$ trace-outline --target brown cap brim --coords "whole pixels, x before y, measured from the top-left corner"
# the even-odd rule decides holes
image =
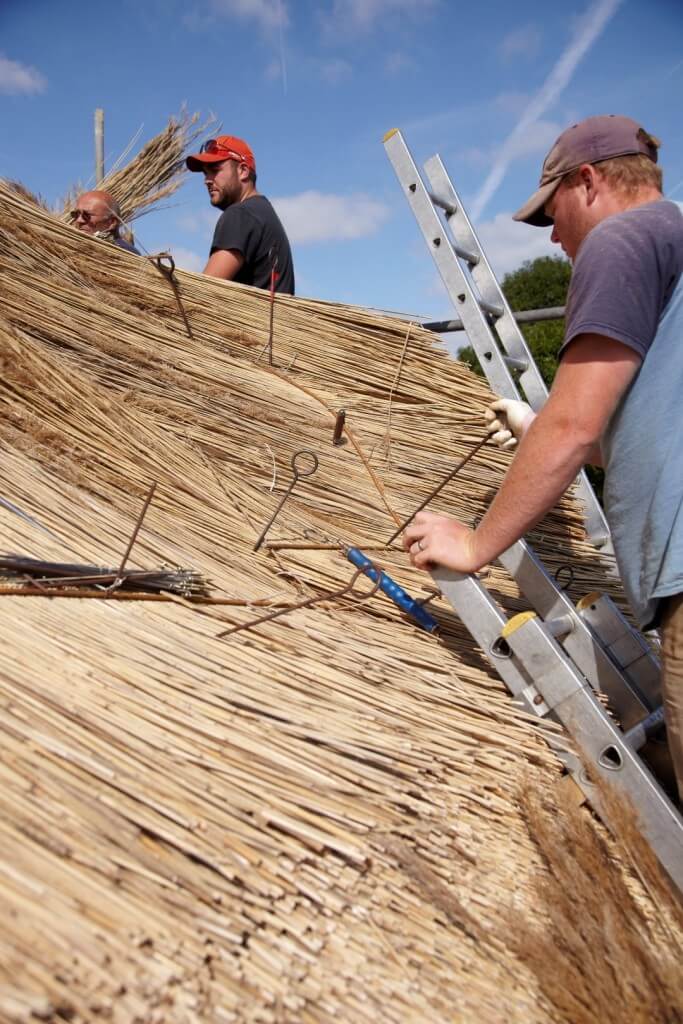
[[[525,205],[518,210],[513,216],[513,220],[523,222],[535,226],[544,227],[553,225],[552,219],[547,216],[544,211],[545,204],[547,203],[559,186],[564,175],[560,175],[558,178],[540,187],[530,198]]]

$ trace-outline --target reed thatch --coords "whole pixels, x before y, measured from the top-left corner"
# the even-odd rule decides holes
[[[9,1020],[222,1022],[495,1022],[672,1021],[682,1019],[680,913],[655,864],[636,872],[643,853],[628,826],[609,839],[587,810],[567,807],[556,789],[561,770],[545,739],[562,740],[556,727],[530,719],[514,704],[443,600],[430,605],[442,625],[439,637],[422,633],[384,597],[323,602],[222,640],[216,634],[274,602],[280,607],[341,588],[353,574],[334,541],[356,543],[418,597],[430,580],[412,569],[398,546],[383,547],[395,527],[481,435],[487,386],[449,358],[430,333],[392,317],[346,306],[277,296],[273,368],[262,354],[269,323],[268,294],[180,272],[176,277],[192,337],[188,337],[173,290],[152,263],[77,233],[0,186],[0,380],[0,495],[31,519],[0,506],[1,549],[47,559],[117,565],[151,481],[159,483],[130,562],[135,567],[185,566],[205,575],[223,604],[2,595],[0,901],[0,1015]],[[531,537],[548,566],[573,565],[575,595],[604,586],[609,566],[586,542],[579,508],[567,497]],[[469,520],[482,514],[509,456],[485,447],[433,505]],[[289,482],[291,455],[303,447],[319,454],[319,472],[299,484],[262,550],[252,544]],[[521,606],[514,583],[493,566],[486,581],[508,608]],[[331,445],[335,413],[347,409],[346,444]]]
[[[97,187],[112,194],[119,204],[123,221],[129,223],[146,212],[154,205],[174,194],[182,183],[186,170],[184,158],[194,142],[204,134],[213,121],[201,122],[198,114],[190,115],[184,108],[178,115],[170,118],[165,128],[146,143],[133,159],[120,168],[121,157]],[[63,202],[62,218],[65,218],[77,198],[85,189],[77,184],[69,190]]]

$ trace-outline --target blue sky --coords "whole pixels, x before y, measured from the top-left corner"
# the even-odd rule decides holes
[[[514,224],[509,217],[535,187],[543,156],[561,130],[582,117],[599,113],[628,113],[661,138],[666,192],[683,202],[683,2],[679,0],[567,0],[553,5],[532,0],[474,0],[125,0],[115,4],[94,0],[0,0],[0,175],[19,179],[52,203],[76,181],[88,182],[93,172],[93,115],[96,107],[104,107],[107,160],[114,160],[142,124],[143,140],[156,133],[183,103],[205,115],[214,112],[226,132],[246,138],[256,154],[260,189],[275,202],[292,238],[299,294],[383,308],[436,319],[451,315],[451,308],[383,148],[381,138],[388,129],[400,126],[418,163],[438,151],[474,219],[494,267],[501,273],[551,249],[547,231]],[[169,209],[150,214],[135,224],[137,238],[149,252],[170,248],[184,267],[202,269],[217,213],[207,204],[200,175],[190,175]]]

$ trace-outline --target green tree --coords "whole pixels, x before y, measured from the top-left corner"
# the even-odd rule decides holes
[[[571,265],[565,258],[548,256],[525,262],[520,268],[504,276],[501,286],[510,306],[513,311],[545,308],[565,305],[571,273]],[[558,364],[557,358],[564,334],[564,319],[521,325],[522,331],[547,386],[551,386]],[[472,346],[465,346],[457,355],[476,373],[484,375]]]

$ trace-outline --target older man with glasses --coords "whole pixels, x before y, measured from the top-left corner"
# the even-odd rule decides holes
[[[203,271],[206,275],[283,293],[294,294],[295,284],[291,250],[286,233],[269,200],[257,191],[255,157],[246,142],[234,136],[221,136],[204,143],[199,153],[189,156],[186,161],[189,171],[203,173],[211,204],[222,211],[214,232],[209,259]]]
[[[135,254],[140,255],[136,247],[121,236],[120,232],[122,221],[120,207],[116,200],[110,193],[102,190],[93,190],[82,194],[78,199],[74,208],[69,211],[69,220],[80,232],[110,241],[118,247]]]
[[[590,117],[564,131],[544,161],[539,188],[513,218],[533,226],[552,226],[551,240],[560,245],[573,264],[559,366],[548,400],[537,416],[523,403],[500,399],[488,409],[489,431],[497,444],[518,451],[499,491],[475,530],[444,517],[422,511],[403,537],[414,564],[423,569],[433,562],[465,573],[480,570],[531,529],[555,504],[586,462],[605,468],[605,510],[625,591],[642,629],[662,628],[662,689],[668,738],[680,796],[683,801],[683,481],[681,387],[683,379],[683,205],[663,197],[661,171],[657,164],[659,142],[632,119],[614,114]]]

